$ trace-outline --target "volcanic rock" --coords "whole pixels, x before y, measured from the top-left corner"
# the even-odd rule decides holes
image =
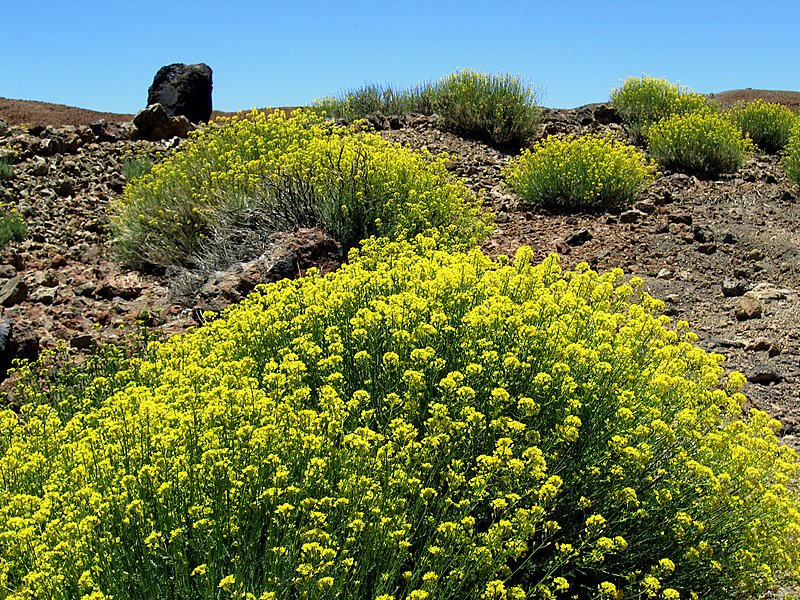
[[[133,121],[134,129],[132,139],[154,141],[168,139],[175,137],[186,138],[188,134],[194,127],[185,116],[171,117],[162,104],[152,104],[138,112]]]
[[[212,112],[212,69],[204,63],[187,65],[180,63],[176,63],[160,68],[148,90],[148,105],[161,104],[170,117],[184,116],[192,123],[208,122]]]
[[[759,318],[762,316],[764,308],[762,302],[749,292],[740,298],[734,311],[735,318],[740,321]]]

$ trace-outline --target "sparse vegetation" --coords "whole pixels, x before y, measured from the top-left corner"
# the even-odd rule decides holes
[[[512,261],[492,262],[480,253],[456,254],[429,250],[434,239],[411,244],[372,240],[334,275],[272,284],[203,329],[150,347],[150,355],[95,379],[67,403],[50,403],[35,392],[18,414],[0,412],[0,541],[0,576],[8,593],[21,597],[146,599],[239,597],[438,598],[610,597],[659,593],[662,598],[746,599],[797,573],[800,549],[792,540],[800,527],[797,505],[798,458],[774,434],[779,425],[757,410],[741,416],[743,376],[723,373],[719,358],[693,346],[696,336],[656,315],[664,306],[642,291],[640,279],[625,283],[619,270],[600,276],[584,266],[563,274],[554,256],[534,267],[527,247]]]
[[[588,135],[580,137],[549,137],[538,143],[530,150],[524,150],[519,158],[512,161],[504,175],[507,182],[519,196],[536,205],[553,210],[561,211],[612,210],[624,207],[633,201],[637,195],[655,177],[655,167],[634,147],[604,136]]]
[[[428,86],[418,86],[410,89],[398,90],[389,86],[367,85],[360,88],[342,93],[336,96],[327,97],[317,100],[314,104],[314,109],[329,117],[338,118],[350,122],[375,114],[386,116],[399,116],[414,113],[430,114],[433,112]]]
[[[520,78],[509,74],[491,75],[465,69],[432,84],[430,90],[433,106],[442,119],[444,128],[485,139],[496,144],[518,148],[533,138],[540,120],[540,113],[534,89]]]
[[[722,116],[714,113],[692,113],[684,115],[676,115],[658,122],[648,129],[647,138],[647,148],[654,158],[663,168],[708,177],[715,177],[721,174],[735,172],[753,150],[752,142],[742,132],[738,127]]]
[[[647,129],[653,124],[670,116],[688,114],[697,112],[706,113],[712,110],[705,97],[695,93],[688,87],[662,79],[647,77],[635,78],[630,76],[622,85],[611,92],[612,103],[626,124],[633,140],[637,142],[642,142]]]
[[[372,234],[397,238],[435,232],[442,244],[466,248],[487,236],[490,216],[482,214],[479,201],[445,169],[446,157],[435,157],[399,147],[361,129],[334,126],[308,111],[297,111],[289,118],[279,111],[267,116],[255,112],[248,118],[224,122],[198,133],[190,144],[129,184],[122,199],[113,208],[114,250],[118,258],[129,264],[166,266],[183,263],[224,238],[232,237],[225,224],[254,223],[247,215],[258,213],[257,225],[266,233],[302,226],[322,226],[349,248]]]
[[[795,184],[800,185],[800,116],[794,121],[787,144],[785,148],[785,153],[782,161],[782,165],[787,175]]]
[[[7,156],[0,156],[0,180],[8,179],[13,176],[14,170],[10,160]]]
[[[758,148],[767,153],[775,153],[783,149],[787,144],[792,126],[797,116],[790,110],[781,104],[764,102],[762,99],[747,103],[742,103],[733,107],[725,113],[728,118],[746,134],[751,138]]]
[[[25,222],[13,208],[4,207],[0,207],[0,249],[12,242],[21,241],[27,236],[28,229]]]
[[[125,161],[122,166],[122,176],[129,182],[137,178],[141,177],[150,173],[154,164],[153,160],[148,157],[135,157]]]
[[[486,140],[496,145],[520,147],[534,136],[541,118],[535,90],[520,78],[509,74],[495,75],[464,69],[436,82],[423,84],[411,89],[398,91],[388,87],[370,86],[317,101],[316,106],[328,115],[351,121],[377,113],[385,115],[402,115],[414,112],[439,114],[443,128]]]

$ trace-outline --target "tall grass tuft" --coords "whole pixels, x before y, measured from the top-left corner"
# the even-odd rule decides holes
[[[519,148],[533,138],[541,118],[541,112],[537,102],[536,91],[520,78],[509,74],[485,74],[466,68],[432,84],[430,90],[433,106],[442,119],[444,128],[482,138],[499,145]]]
[[[7,156],[0,156],[0,180],[8,179],[12,177],[14,173],[14,169],[11,162]]]
[[[323,98],[315,103],[316,109],[330,116],[352,121],[375,114],[392,115],[403,115],[415,112],[438,115],[444,129],[476,137],[496,145],[518,149],[535,136],[541,117],[536,90],[521,78],[507,74],[487,74],[468,69],[464,69],[435,82],[422,84],[405,90],[395,90],[390,87],[370,85],[332,97]]]
[[[427,87],[422,86],[406,89],[395,89],[389,86],[382,86],[372,84],[353,90],[346,91],[334,96],[325,97],[314,102],[314,109],[329,117],[341,119],[347,122],[351,122],[372,115],[395,116],[401,116],[413,113],[429,114],[433,112]]]

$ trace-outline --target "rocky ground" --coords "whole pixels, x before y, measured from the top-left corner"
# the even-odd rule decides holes
[[[512,157],[480,142],[438,131],[429,118],[417,117],[393,123],[379,123],[383,137],[413,147],[451,154],[451,166],[497,215],[497,229],[483,247],[490,255],[513,254],[522,243],[532,246],[539,257],[556,251],[567,268],[585,260],[601,271],[621,266],[628,274],[641,276],[652,293],[667,302],[667,315],[690,322],[704,348],[727,356],[726,366],[743,371],[751,379],[746,391],[752,403],[784,421],[785,442],[800,447],[800,213],[797,189],[783,176],[778,157],[756,155],[736,174],[711,181],[667,172],[643,193],[632,208],[620,214],[545,214],[522,201],[503,185],[500,173]],[[107,206],[121,195],[125,182],[121,168],[131,158],[144,155],[158,157],[172,151],[180,140],[150,142],[129,140],[129,125],[94,122],[78,109],[38,110],[14,117],[1,98],[0,111],[12,126],[0,128],[0,149],[14,146],[21,152],[12,177],[0,180],[0,203],[16,208],[30,227],[28,238],[1,251],[0,262],[0,368],[13,356],[34,357],[42,350],[66,344],[75,354],[89,351],[100,342],[123,340],[141,320],[162,336],[200,324],[204,309],[219,310],[240,299],[258,283],[301,273],[311,265],[333,269],[341,259],[340,247],[322,231],[308,230],[278,235],[264,245],[265,252],[259,258],[202,280],[124,270],[108,257]],[[547,110],[541,133],[603,131],[624,135],[612,114],[598,104],[573,110]]]

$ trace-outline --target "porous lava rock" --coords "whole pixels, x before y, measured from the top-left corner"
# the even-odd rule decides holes
[[[190,121],[184,116],[170,116],[164,106],[160,104],[152,104],[138,112],[133,121],[134,128],[131,139],[140,140],[155,141],[174,138],[172,137],[186,138],[188,134],[194,127]]]
[[[204,63],[187,65],[182,63],[175,63],[160,68],[148,90],[148,105],[161,104],[170,117],[184,116],[192,123],[208,122],[212,112],[212,69]]]

